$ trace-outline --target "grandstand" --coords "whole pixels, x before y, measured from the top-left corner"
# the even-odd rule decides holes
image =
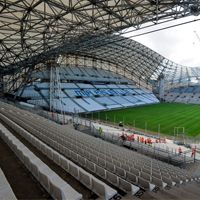
[[[173,102],[195,104],[200,104],[200,91],[199,78],[200,76],[198,67],[191,68],[187,67],[183,67],[181,68],[175,68],[174,71],[168,72],[165,79],[164,97],[163,99],[167,102]]]
[[[186,87],[182,86],[177,88],[173,88],[167,91],[166,92],[165,97],[165,101],[169,102],[173,102],[194,104],[200,104],[200,86],[198,85],[194,85],[192,86],[188,86],[190,87],[184,86]]]
[[[173,152],[169,150],[169,144],[167,139],[154,137],[147,133],[136,131],[126,136],[126,128],[116,130],[121,133],[112,134],[101,129],[103,125],[113,130],[117,129],[107,124],[82,118],[84,115],[119,109],[140,107],[152,104],[158,104],[162,101],[192,103],[199,103],[200,90],[198,85],[193,86],[188,83],[194,78],[199,79],[199,68],[190,69],[173,62],[147,47],[123,35],[131,30],[132,32],[172,20],[193,15],[200,15],[200,1],[135,1],[115,0],[105,1],[83,0],[25,0],[11,1],[6,0],[0,2],[0,169],[0,199],[46,199],[69,200],[94,199],[144,199],[198,199],[200,194],[199,190],[200,172],[197,147],[185,151]],[[168,150],[164,150],[157,145],[166,145]],[[186,81],[190,87],[185,87]],[[136,134],[138,140],[133,139]]]
[[[55,106],[55,110],[59,112],[63,111],[65,112],[72,113],[95,112],[93,111],[107,110],[117,108],[131,107],[133,106],[149,104],[158,103],[159,101],[152,92],[147,90],[141,89],[134,85],[127,79],[117,74],[112,73],[104,70],[91,68],[81,67],[77,67],[63,66],[59,69],[60,73],[60,80],[61,94],[56,93],[56,96],[60,95],[61,101],[58,99],[54,99]],[[35,78],[36,80],[40,80],[40,82],[34,82],[16,91],[17,97],[22,98],[28,103],[48,109],[50,102],[50,73],[47,71],[42,71],[31,75],[31,78]]]
[[[18,133],[56,163],[91,190],[98,195],[108,199],[117,194],[117,192],[114,188],[117,187],[124,191],[133,195],[137,193],[142,189],[151,191],[168,186],[173,187],[178,184],[189,183],[190,181],[197,180],[198,177],[194,177],[187,171],[147,157],[106,142],[88,135],[74,130],[70,128],[66,129],[38,116],[9,105],[1,103],[1,120],[19,132]],[[52,175],[51,171],[37,158],[14,136],[3,126],[1,128],[1,137],[13,150],[19,158],[47,190],[51,192],[54,198],[66,198],[69,194],[76,199],[81,199],[81,195],[76,192],[68,185]],[[100,178],[114,186],[113,188],[104,183],[85,171],[85,169]],[[51,182],[56,179],[58,182]],[[62,187],[58,186],[62,183]],[[57,134],[55,135],[55,130]]]

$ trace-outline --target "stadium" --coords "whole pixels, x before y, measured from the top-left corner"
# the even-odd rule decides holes
[[[126,35],[140,30],[191,16],[198,16],[200,12],[200,0],[171,1],[147,0],[143,1],[115,0],[100,1],[99,0],[5,0],[0,2],[0,184],[0,199],[56,199],[71,200],[104,199],[108,200],[131,199],[153,200],[168,199],[199,199],[200,170],[200,67],[183,66],[174,62]],[[196,32],[196,37],[200,40],[199,36]]]

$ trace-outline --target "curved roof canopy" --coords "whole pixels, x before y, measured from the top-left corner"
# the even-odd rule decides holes
[[[113,35],[100,35],[97,37],[90,38],[90,40],[85,40],[79,43],[75,51],[70,51],[74,54],[102,60],[103,61],[107,61],[116,65],[123,69],[123,71],[127,72],[145,82],[148,82],[152,79],[157,79],[163,75],[167,83],[176,83],[180,82],[189,81],[193,78],[200,79],[200,67],[193,68],[184,66],[177,64],[138,42],[121,36],[112,34]],[[63,53],[69,50],[69,48],[64,46],[62,48]],[[73,45],[71,48],[73,49]]]
[[[199,83],[200,77],[200,67],[188,67],[176,65],[171,69],[170,70],[166,70],[165,75],[165,79],[166,83],[170,84],[173,88],[173,86],[182,85],[194,84]]]
[[[129,27],[142,28],[148,22],[155,24],[173,19],[175,19],[193,14],[198,16],[200,8],[199,5],[199,0],[189,1],[191,0],[169,0],[165,1],[155,0],[144,0],[142,1],[136,0],[53,0],[5,0],[0,2],[0,67],[2,74],[9,74],[14,72],[19,67],[28,67],[36,64],[49,58],[52,54],[57,55],[63,52],[59,45],[72,43],[87,36],[94,35],[101,33],[115,33]]]
[[[133,75],[146,82],[151,78],[159,76],[160,73],[169,67],[164,62],[166,59],[162,56],[149,48],[135,41],[121,36],[115,35],[107,35],[105,36],[100,36],[89,39],[91,40],[84,41],[81,45],[79,49],[75,54],[98,59],[105,61],[109,61],[109,62],[119,66],[120,68],[124,69],[124,71],[129,73]]]
[[[200,4],[199,0],[169,0],[165,1],[157,0],[108,0],[104,1],[100,0],[5,0],[0,2],[0,65],[1,75],[15,73],[20,69],[28,67],[32,67],[37,64],[66,53],[75,54],[80,54],[117,63],[128,71],[135,74],[143,79],[146,79],[163,72],[166,67],[170,68],[174,64],[163,57],[142,45],[129,39],[125,39],[118,35],[123,30],[130,27],[137,29],[145,27],[148,23],[156,24],[190,15],[198,15],[200,10]]]

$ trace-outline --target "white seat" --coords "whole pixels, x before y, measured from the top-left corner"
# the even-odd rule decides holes
[[[125,177],[126,174],[124,169],[121,168],[116,166],[116,170],[115,173],[122,177]]]
[[[35,158],[30,160],[31,172],[35,177],[37,180],[39,177],[39,169],[42,165],[43,168],[44,164],[41,160],[36,157]]]
[[[59,165],[60,163],[60,154],[55,151],[51,152],[53,153],[53,161]]]
[[[102,182],[101,182],[94,177],[92,179],[92,191],[93,191],[99,195],[99,196],[104,197],[105,200],[109,200],[110,199],[115,195],[117,194],[117,191],[112,188],[104,183]]]
[[[90,162],[92,161],[86,160],[86,168],[90,170],[91,171],[95,172],[95,167],[94,163]]]
[[[52,149],[47,146],[46,147],[46,153],[47,157],[50,157],[48,158],[53,159],[53,154]]]
[[[50,178],[50,191],[52,195],[55,199],[59,199],[74,200],[80,200],[82,199],[82,195],[74,190],[73,188],[61,179],[58,177],[54,177]]]
[[[39,174],[39,175],[38,179],[43,186],[47,191],[50,191],[49,178],[50,175],[52,175],[52,171],[50,170],[48,169],[50,168],[42,168],[44,169],[40,169]]]
[[[102,167],[98,166],[96,166],[96,175],[97,173],[100,177],[105,179],[106,177],[106,172]]]
[[[110,163],[111,162],[106,162],[106,169],[107,169],[114,172],[115,171],[115,167],[114,164]]]
[[[69,163],[67,159],[63,156],[60,156],[60,164],[62,168],[68,172],[69,170]]]
[[[98,180],[92,179],[92,190],[96,192],[94,193],[96,193],[100,196],[104,197],[105,195],[105,190],[104,186],[97,181]]]
[[[126,175],[127,180],[131,181],[132,182],[137,184],[138,182],[137,176],[129,172],[127,172]]]
[[[26,165],[30,167],[29,171],[30,169],[31,172],[35,177],[47,190],[55,199],[60,199],[77,200],[82,199],[82,195],[76,191],[64,181],[54,172],[45,164],[25,147],[16,137],[13,146],[16,146],[15,150],[19,152],[24,151],[24,154],[18,153],[15,154],[19,156],[25,156],[23,157],[27,159],[23,161],[28,164]],[[9,137],[11,138],[15,137],[10,133],[9,134],[13,137]],[[55,151],[50,148],[48,149],[52,151],[51,152]],[[31,139],[35,139],[34,137]]]
[[[79,170],[79,181],[87,187],[87,188],[92,189],[91,175],[88,173],[82,170]]]
[[[159,187],[164,189],[167,185],[168,184],[162,181],[162,180],[152,176],[152,183]]]
[[[106,176],[108,181],[112,183],[113,185],[118,186],[119,184],[118,176],[108,171],[106,171]]]
[[[72,151],[71,152],[71,159],[76,162],[78,161],[78,155]]]
[[[79,167],[74,164],[71,162],[69,162],[69,173],[74,177],[77,179],[79,179]]]
[[[131,195],[135,195],[140,189],[140,188],[128,182],[127,181],[120,178],[119,179],[119,187],[127,192],[131,193]]]
[[[155,185],[150,183],[150,182],[140,177],[138,177],[138,183],[140,187],[141,185],[141,187],[150,191],[152,191],[155,187]]]
[[[85,166],[86,164],[86,159],[83,157],[79,155],[78,158],[78,162],[81,166]]]

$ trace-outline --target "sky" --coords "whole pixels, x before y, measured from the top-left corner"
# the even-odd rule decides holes
[[[134,35],[160,28],[189,21],[196,20],[200,19],[200,16],[196,17],[187,17],[160,25],[153,26],[153,28],[140,30],[132,33],[126,34],[126,36],[141,43],[174,62],[180,64],[184,66],[195,67],[200,67],[200,39],[199,41],[195,33],[195,32],[200,36],[200,21],[198,21],[183,25],[156,32],[134,37]]]

